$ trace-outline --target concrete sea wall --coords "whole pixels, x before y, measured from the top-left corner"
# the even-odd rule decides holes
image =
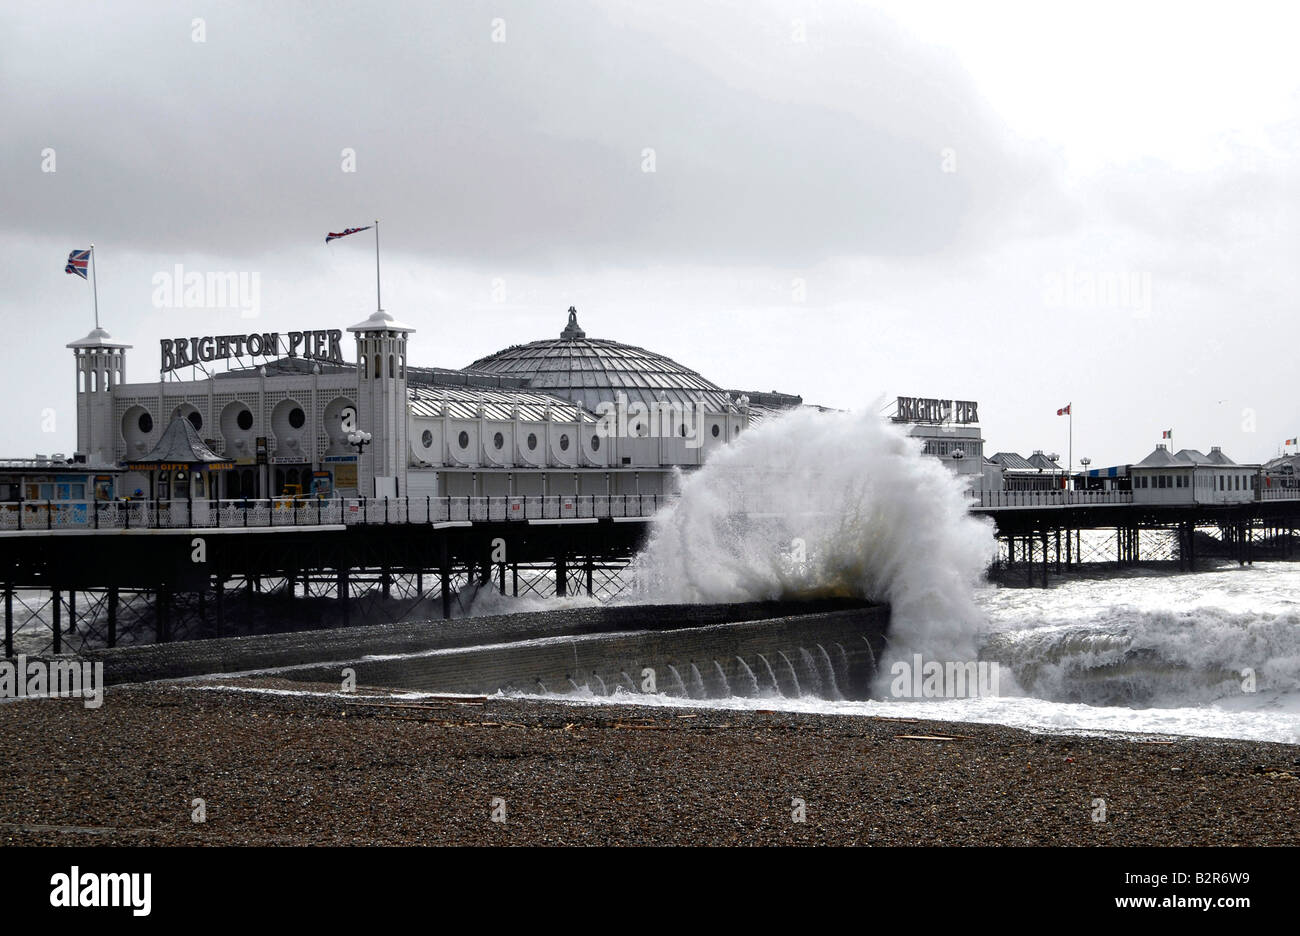
[[[565,692],[585,689],[595,693],[658,691],[698,698],[758,694],[775,690],[786,696],[802,693],[834,698],[866,695],[889,622],[889,608],[838,599],[809,602],[757,602],[727,605],[636,605],[562,609],[448,621],[419,622],[162,644],[87,652],[82,658],[103,663],[107,684],[268,670],[295,680],[341,684],[343,668],[354,669],[357,685],[482,694],[505,690]]]

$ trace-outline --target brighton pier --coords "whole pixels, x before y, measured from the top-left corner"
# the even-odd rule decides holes
[[[251,350],[220,338],[162,339],[159,379],[128,384],[125,345],[100,328],[72,344],[77,384],[77,451],[72,455],[0,461],[0,553],[5,655],[77,652],[95,648],[267,632],[457,617],[487,589],[507,596],[637,598],[638,582],[627,572],[654,516],[675,501],[680,477],[759,423],[805,404],[799,396],[783,392],[727,390],[664,355],[607,339],[588,339],[573,308],[559,337],[513,346],[460,369],[417,367],[406,360],[412,330],[381,311],[353,327],[355,361],[341,361],[340,330],[314,329],[260,344],[265,359],[190,381],[175,379],[178,367]],[[1047,585],[1052,572],[1152,563],[1193,570],[1202,560],[1292,558],[1300,499],[1291,462],[1239,466],[1221,451],[1157,450],[1135,464],[1073,472],[1045,454],[985,453],[976,402],[901,396],[891,418],[967,484],[972,512],[992,518],[1001,548],[990,573],[1005,583]],[[771,503],[749,503],[738,493],[730,508],[735,515],[771,515]]]

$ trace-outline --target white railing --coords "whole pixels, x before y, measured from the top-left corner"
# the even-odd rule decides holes
[[[991,491],[971,492],[972,507],[976,509],[998,509],[1028,507],[1059,507],[1131,504],[1133,500],[1132,491],[1053,490],[1049,491]]]
[[[372,498],[368,499],[329,499],[287,498],[214,500],[206,499],[159,501],[28,501],[20,503],[0,503],[0,531],[17,531],[171,528],[275,528],[335,525],[429,524],[451,522],[523,522],[529,520],[602,519],[620,517],[650,517],[675,498],[656,495],[553,495],[544,496]]]
[[[1300,500],[1300,488],[1265,488],[1259,491],[1259,500],[1264,501],[1295,500]]]

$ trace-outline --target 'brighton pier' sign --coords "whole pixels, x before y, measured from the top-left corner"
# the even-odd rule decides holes
[[[960,424],[978,423],[978,403],[971,401],[905,397],[899,395],[894,420],[901,422],[926,423],[939,423],[952,422]]]
[[[279,333],[175,338],[161,340],[161,372],[168,372],[183,367],[234,358],[287,356],[343,364],[341,345],[342,331],[337,329],[287,332],[283,342]]]

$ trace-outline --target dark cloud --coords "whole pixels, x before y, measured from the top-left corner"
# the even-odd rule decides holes
[[[632,265],[685,259],[712,262],[804,264],[839,254],[918,255],[962,249],[1018,216],[1051,175],[1009,146],[958,68],[945,54],[910,41],[879,14],[844,3],[806,24],[807,42],[793,43],[790,11],[774,7],[690,5],[652,19],[623,4],[293,4],[217,6],[205,17],[206,42],[193,43],[190,11],[120,3],[80,8],[74,19],[56,6],[31,6],[0,13],[6,138],[1,165],[3,225],[26,234],[100,230],[124,247],[169,247],[254,257],[379,214],[388,224],[393,249],[488,266],[508,263],[542,269],[574,263]],[[57,151],[58,174],[39,174],[39,152],[48,145]],[[342,149],[356,150],[357,173],[341,172]],[[506,42],[491,42],[494,17],[505,20]],[[958,172],[942,172],[943,150],[952,149]],[[645,149],[654,149],[655,173],[641,171]]]

